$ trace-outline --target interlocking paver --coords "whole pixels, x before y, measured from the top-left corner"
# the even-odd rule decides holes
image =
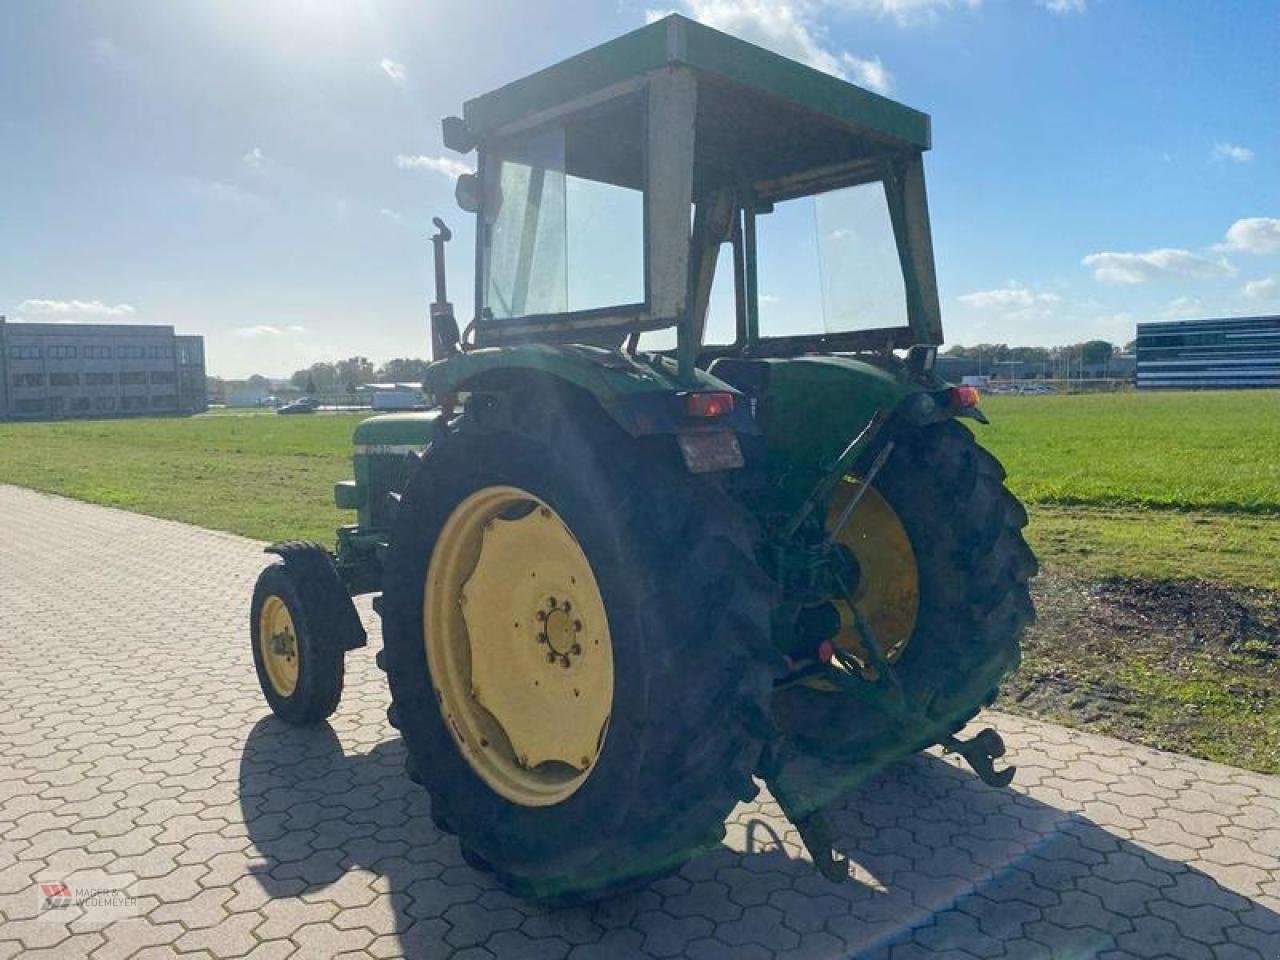
[[[94,960],[331,957],[551,960],[563,957],[805,958],[1000,957],[1015,960],[1085,956],[1276,960],[1280,952],[1280,780],[1155,751],[1018,717],[984,716],[1002,730],[1020,774],[1010,791],[985,788],[955,759],[923,754],[877,776],[832,811],[840,851],[852,858],[854,881],[833,886],[810,870],[796,834],[766,793],[732,812],[725,846],[639,893],[589,908],[548,910],[513,899],[463,862],[455,840],[434,830],[426,796],[402,775],[403,749],[385,719],[385,681],[371,661],[381,639],[367,597],[357,602],[370,632],[370,649],[349,654],[344,702],[328,727],[296,731],[269,718],[254,677],[244,621],[253,581],[264,560],[260,545],[237,537],[0,486],[0,520],[7,538],[0,556],[0,757],[0,958],[91,955]],[[83,930],[40,915],[33,884],[90,868],[133,877],[139,915]]]

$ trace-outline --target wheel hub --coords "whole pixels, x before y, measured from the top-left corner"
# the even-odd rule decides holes
[[[536,806],[560,802],[576,790],[595,766],[607,729],[613,698],[613,659],[604,605],[590,565],[575,537],[556,512],[534,495],[512,487],[492,487],[474,493],[454,510],[437,540],[426,582],[424,631],[430,669],[450,731],[468,763],[495,791],[521,805]]]
[[[583,651],[577,637],[583,628],[581,620],[571,617],[572,605],[568,600],[559,603],[555,597],[547,597],[546,609],[539,609],[533,618],[543,626],[536,640],[547,647],[546,654],[548,663],[557,663],[564,668],[570,667],[574,659],[581,656]]]
[[[297,685],[299,669],[296,633],[293,621],[287,606],[281,597],[272,595],[265,600],[261,608],[259,624],[260,652],[267,677],[276,692],[285,697],[291,696]]]

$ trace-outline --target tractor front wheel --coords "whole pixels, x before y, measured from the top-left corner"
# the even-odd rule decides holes
[[[326,719],[337,709],[344,683],[344,649],[329,620],[319,611],[309,609],[302,599],[327,585],[302,582],[303,572],[280,561],[266,567],[258,578],[252,599],[250,621],[253,659],[262,691],[273,712],[286,722],[296,725],[312,725]]]

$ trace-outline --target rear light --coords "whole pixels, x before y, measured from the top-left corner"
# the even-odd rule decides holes
[[[715,418],[731,413],[735,406],[735,398],[733,394],[728,392],[701,392],[685,394],[685,411],[688,416],[698,418]]]
[[[977,407],[980,401],[980,394],[977,388],[967,385],[965,386],[955,386],[950,389],[950,402],[953,407]]]

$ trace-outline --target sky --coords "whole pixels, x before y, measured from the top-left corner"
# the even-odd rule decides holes
[[[209,372],[227,377],[284,376],[316,360],[427,355],[431,215],[441,215],[456,229],[449,251],[450,289],[462,319],[471,315],[472,230],[453,200],[454,180],[473,160],[443,148],[438,121],[477,95],[675,10],[869,87],[932,115],[934,148],[925,158],[946,341],[1050,345],[1098,337],[1124,343],[1138,321],[1280,312],[1280,4],[1273,0],[680,0],[676,2],[492,0],[451,5],[427,0],[119,0],[0,0],[0,312],[11,320],[165,323],[206,337]],[[790,309],[762,263],[761,295],[771,312]],[[787,322],[804,325],[813,304],[796,300]]]

